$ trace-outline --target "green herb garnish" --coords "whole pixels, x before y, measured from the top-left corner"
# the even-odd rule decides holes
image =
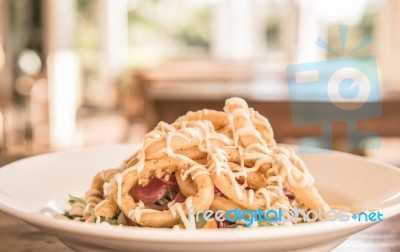
[[[198,220],[196,219],[196,229],[200,229],[203,228],[203,227],[207,222],[204,217],[203,214],[199,214],[196,216],[192,216],[190,217],[195,218],[198,216],[199,217]]]
[[[86,201],[81,198],[77,197],[76,197],[69,195],[70,198],[68,202],[72,205],[73,204],[77,202],[81,203],[85,208],[88,204]],[[91,217],[94,219],[92,220],[96,220],[96,215],[94,210],[93,207],[89,206],[88,205],[88,210],[91,215]]]
[[[262,221],[258,220],[257,223],[258,221],[258,227],[261,227],[274,226],[274,224],[268,221]]]

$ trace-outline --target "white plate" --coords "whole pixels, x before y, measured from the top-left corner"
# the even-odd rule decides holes
[[[118,166],[121,161],[134,152],[138,146],[119,145],[92,148],[80,150],[47,154],[21,160],[6,166],[0,169],[0,209],[56,236],[69,247],[79,251],[277,251],[304,250],[327,251],[337,246],[349,236],[376,223],[373,222],[360,222],[352,220],[348,222],[323,222],[299,225],[291,227],[217,230],[176,231],[168,229],[161,229],[118,227],[78,223],[52,219],[49,215],[54,210],[60,211],[68,207],[67,201],[69,194],[82,196],[89,185],[94,174],[101,169]],[[347,205],[357,209],[380,208],[385,222],[400,212],[400,169],[386,164],[343,153],[335,152],[330,154],[312,155],[302,155],[312,174],[321,193],[328,203]]]

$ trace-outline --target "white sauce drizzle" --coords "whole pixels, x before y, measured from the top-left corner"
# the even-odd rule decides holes
[[[121,195],[122,191],[121,193],[122,181],[123,175],[120,173],[119,173],[115,175],[114,178],[117,184],[117,202],[119,206],[121,203],[121,197],[122,199]]]
[[[249,205],[255,204],[254,203],[254,191],[253,189],[249,189],[248,192],[248,197]]]
[[[140,223],[142,214],[145,213],[154,213],[159,211],[152,209],[146,209],[144,203],[141,201],[140,200],[137,204],[136,208],[133,209],[129,211],[128,216],[131,219],[138,223]]]
[[[193,179],[202,174],[215,173],[219,176],[223,173],[227,175],[233,186],[236,194],[241,201],[245,186],[237,183],[236,178],[247,177],[247,173],[258,171],[265,163],[273,166],[267,170],[267,187],[258,189],[255,193],[252,189],[248,189],[248,198],[249,204],[254,204],[256,194],[260,194],[265,198],[266,208],[271,205],[272,197],[276,197],[282,194],[282,182],[287,181],[290,186],[302,187],[314,180],[302,160],[292,151],[276,146],[273,137],[273,132],[268,120],[253,109],[248,107],[246,102],[239,98],[232,98],[227,100],[225,110],[229,125],[216,132],[211,121],[192,121],[178,120],[180,129],[161,121],[153,131],[145,135],[143,149],[137,154],[138,162],[132,169],[136,170],[139,176],[144,168],[145,154],[148,147],[165,136],[166,146],[154,154],[166,153],[168,157],[175,157],[184,159],[192,166],[183,173],[182,178],[186,179],[190,174]],[[190,142],[195,142],[201,152],[208,153],[206,166],[202,165],[183,155],[175,153],[171,145],[174,138],[180,138]],[[234,173],[227,163],[227,154],[220,148],[218,144],[225,146],[234,146],[238,148],[240,165]],[[178,214],[186,228],[193,228],[194,223],[189,222],[180,203],[170,202],[168,207],[175,218]],[[139,202],[137,207],[129,212],[129,218],[140,221],[142,212],[157,211],[150,209],[145,209],[143,202]],[[240,145],[239,140],[241,136],[254,136],[259,141],[244,148]],[[243,117],[253,125],[235,129],[234,123],[235,117]],[[118,174],[114,177],[118,185],[118,205],[121,205],[121,193],[122,175]],[[260,132],[254,126],[259,125],[266,127],[270,138],[264,139]],[[245,160],[254,160],[254,167],[245,167]],[[184,203],[188,209],[192,204],[192,197],[188,197]],[[237,104],[241,106],[233,109],[229,107]],[[208,110],[204,110],[200,112],[207,116]],[[232,132],[232,139],[225,134]],[[170,175],[166,174],[164,179],[168,180]],[[277,202],[275,203],[280,206],[285,206]],[[123,171],[124,175],[129,169]]]
[[[182,180],[185,180],[189,175],[190,174],[194,173],[196,170],[200,170],[196,172],[197,177],[200,171],[202,172],[206,172],[201,174],[207,174],[208,172],[208,171],[204,166],[199,164],[196,164],[194,165],[189,169],[185,170],[184,174],[183,172]],[[192,177],[195,176],[194,174]]]
[[[266,202],[266,206],[269,207],[271,204],[270,192],[265,188],[260,188],[255,192],[260,193],[264,196]]]
[[[173,217],[176,217],[176,213],[178,213],[185,228],[188,229],[196,229],[196,225],[194,216],[191,216],[190,221],[189,220],[185,213],[185,212],[181,203],[174,203],[172,204],[168,204],[169,209],[171,210],[171,215],[172,213]],[[189,209],[192,205],[193,207],[192,199],[191,195],[190,197],[186,198],[185,203],[186,209]]]

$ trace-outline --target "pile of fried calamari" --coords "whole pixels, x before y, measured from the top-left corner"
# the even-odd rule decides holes
[[[79,221],[149,227],[162,227],[197,228],[199,224],[194,222],[194,218],[187,218],[190,206],[196,212],[210,209],[214,211],[236,209],[248,210],[290,209],[294,200],[297,205],[307,209],[326,211],[330,209],[313,185],[313,179],[304,163],[293,150],[277,146],[270,123],[266,118],[248,106],[244,100],[239,98],[231,98],[226,100],[223,111],[208,110],[204,109],[181,116],[172,124],[161,122],[150,132],[145,135],[143,147],[126,160],[120,167],[101,171],[94,178],[90,188],[83,199],[71,197],[72,208],[62,216]],[[216,222],[206,223],[201,227],[208,228],[225,227],[236,223],[222,223]]]

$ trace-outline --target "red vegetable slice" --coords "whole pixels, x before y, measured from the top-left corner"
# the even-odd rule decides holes
[[[148,185],[144,186],[135,185],[130,191],[130,193],[134,200],[137,201],[141,200],[144,203],[152,203],[161,199],[168,193],[173,191],[177,191],[178,190],[178,186],[170,185],[166,183],[162,180],[157,178],[155,178],[150,181]]]
[[[167,204],[161,206],[154,203],[172,192],[178,192],[174,199],[177,202],[184,202],[185,198],[179,191],[179,187],[177,183],[174,175],[172,174],[168,180],[156,178],[151,179],[149,183],[145,186],[141,186],[137,185],[130,190],[130,194],[136,202],[141,201],[148,207],[157,210],[164,210],[168,209]]]
[[[176,202],[183,203],[186,199],[186,197],[180,192],[178,192],[178,193],[174,198],[173,200]]]
[[[290,189],[284,188],[284,190],[283,190],[286,197],[290,200],[296,199],[295,198],[294,194],[289,190]]]
[[[233,223],[228,222],[230,221],[225,220],[223,221],[217,221],[218,228],[225,228],[232,224]]]
[[[171,176],[170,174],[169,180],[165,180],[164,178],[160,178],[161,181],[169,185],[176,186],[174,185],[178,185],[177,184],[176,178],[174,174],[172,174]]]
[[[223,197],[224,196],[222,192],[216,187],[214,185],[214,194],[218,196]]]

